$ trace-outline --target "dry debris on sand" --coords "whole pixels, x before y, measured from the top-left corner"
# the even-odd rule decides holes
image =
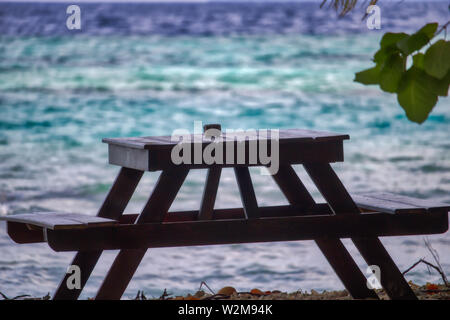
[[[315,290],[311,290],[310,292],[301,290],[290,293],[282,292],[277,290],[269,291],[263,291],[259,289],[253,289],[248,292],[238,292],[234,287],[224,287],[216,293],[208,293],[202,290],[197,291],[194,295],[189,294],[185,296],[174,296],[165,290],[159,298],[150,297],[146,297],[143,291],[139,291],[134,300],[350,300],[352,299],[346,290],[338,291],[324,291],[319,293]],[[422,286],[417,285],[409,281],[411,287],[420,300],[450,300],[450,287],[440,284],[434,284],[428,283]],[[0,299],[7,300],[50,300],[51,298],[49,294],[43,297],[31,297],[28,295],[23,295],[15,297],[8,297],[0,292]],[[380,299],[387,300],[389,299],[383,290],[376,290]],[[90,297],[88,300],[92,300]]]
[[[346,290],[338,291],[325,291],[320,293],[315,290],[309,292],[300,290],[295,292],[290,293],[282,292],[277,290],[269,291],[262,291],[258,289],[254,289],[249,292],[238,292],[232,287],[224,287],[215,294],[205,292],[201,290],[196,292],[194,295],[189,294],[186,296],[172,296],[165,291],[159,299],[168,300],[350,300],[352,299]],[[450,288],[442,284],[434,284],[428,283],[422,286],[409,282],[411,287],[420,300],[450,300]],[[384,290],[376,290],[380,299],[387,300],[389,299]],[[138,296],[137,299],[142,299],[144,295]]]

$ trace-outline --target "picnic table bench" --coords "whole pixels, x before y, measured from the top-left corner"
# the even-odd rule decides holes
[[[350,195],[329,163],[343,161],[343,141],[349,139],[349,135],[306,130],[290,129],[279,131],[279,169],[272,177],[288,201],[289,205],[258,207],[248,167],[266,165],[258,161],[251,161],[247,150],[244,162],[238,163],[207,164],[203,160],[175,165],[171,159],[171,151],[177,144],[170,136],[154,137],[102,139],[109,146],[109,163],[122,167],[96,217],[75,213],[40,213],[12,215],[0,218],[7,221],[7,233],[16,243],[31,243],[46,242],[54,251],[77,251],[71,265],[78,265],[81,271],[81,289],[69,289],[66,282],[70,274],[64,276],[52,299],[77,299],[101,255],[103,250],[120,250],[97,294],[95,299],[120,299],[148,248],[281,241],[314,240],[352,297],[358,299],[369,298],[378,299],[377,293],[366,286],[367,280],[339,238],[350,238],[368,265],[377,265],[381,272],[381,284],[391,299],[416,299],[415,295],[379,239],[380,236],[400,236],[445,233],[448,229],[448,213],[450,205],[386,193]],[[190,169],[204,169],[208,171],[199,210],[168,212]],[[213,209],[222,168],[233,167],[242,201],[243,208]],[[140,214],[122,214],[145,171],[162,171],[149,198]],[[293,164],[302,164],[327,203],[317,204],[293,168]],[[202,150],[215,140],[204,134],[191,144],[200,143]],[[254,136],[244,136],[243,144],[261,140],[258,130]],[[234,151],[238,148],[235,140],[233,147]],[[228,140],[224,132],[223,141]]]

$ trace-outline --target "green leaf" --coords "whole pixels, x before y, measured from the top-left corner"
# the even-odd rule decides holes
[[[401,40],[410,36],[405,33],[385,33],[380,42],[380,48],[375,54],[373,60],[376,63],[384,63],[391,55],[399,52],[399,48],[397,47],[397,43]]]
[[[418,53],[413,56],[413,65],[418,68],[423,70],[424,68],[424,54],[422,53]]]
[[[397,43],[397,47],[406,55],[408,55],[414,52],[415,51],[419,50],[428,43],[429,39],[425,34],[421,33],[417,33],[415,34],[414,34],[409,37],[402,40]]]
[[[424,59],[424,68],[426,72],[430,75],[439,79],[442,79],[447,73],[450,67],[450,42],[443,40],[439,40],[430,47],[426,51]]]
[[[389,46],[396,45],[397,42],[407,37],[409,37],[409,35],[405,33],[391,33],[389,32],[384,34],[380,42],[380,47],[384,48]]]
[[[354,81],[357,82],[367,85],[375,84],[379,84],[380,78],[380,72],[381,68],[377,65],[375,67],[364,70],[360,72],[357,72],[355,75]]]
[[[397,46],[405,55],[409,55],[415,51],[419,50],[429,42],[433,37],[437,29],[438,25],[437,23],[430,23],[421,28],[421,29],[412,35],[404,38],[397,42]]]
[[[418,31],[415,33],[422,33],[424,34],[431,40],[434,36],[438,27],[438,23],[434,22],[436,23],[429,23],[427,24]]]
[[[427,83],[427,74],[423,71],[413,66],[404,74],[399,85],[397,98],[399,103],[405,111],[408,119],[419,124],[424,122],[435,105],[438,99],[437,94],[429,90],[429,86]]]
[[[404,72],[405,64],[405,59],[398,54],[396,54],[388,58],[382,69],[380,73],[380,88],[384,91],[388,92],[393,93],[397,91],[400,80]]]
[[[374,62],[378,64],[382,64],[392,55],[396,54],[400,52],[396,45],[390,45],[392,46],[383,47],[378,50],[375,54],[373,60]]]
[[[413,34],[409,35],[405,33],[385,33],[380,42],[380,47],[372,59],[376,65],[369,69],[356,73],[354,81],[367,85],[379,84],[381,89],[387,92],[396,93],[398,101],[411,121],[421,123],[426,120],[429,114],[438,101],[438,96],[447,96],[450,83],[450,45],[448,41],[441,40],[432,45],[425,53],[418,52],[433,39],[438,27],[438,23],[429,23]],[[412,57],[413,63],[409,70],[405,71],[407,57],[416,51],[417,53]]]
[[[450,70],[443,79],[438,79],[434,77],[432,77],[427,74],[427,81],[429,86],[429,90],[433,92],[439,96],[445,97],[448,96],[448,92],[450,83]]]

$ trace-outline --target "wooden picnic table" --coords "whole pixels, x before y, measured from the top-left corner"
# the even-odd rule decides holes
[[[81,289],[69,289],[66,284],[70,274],[64,276],[54,295],[53,299],[77,299],[101,255],[103,250],[120,250],[96,295],[96,299],[120,299],[148,248],[279,241],[314,240],[352,297],[378,299],[377,293],[367,287],[367,280],[339,238],[350,238],[368,265],[377,265],[381,271],[381,284],[391,299],[417,299],[413,292],[378,237],[442,233],[447,231],[449,205],[384,193],[372,193],[364,195],[350,195],[329,163],[343,161],[343,141],[349,139],[349,135],[307,130],[291,129],[279,131],[279,171],[272,176],[290,205],[260,207],[257,202],[249,170],[251,166],[266,165],[258,161],[250,161],[249,153],[245,152],[245,161],[240,163],[207,164],[203,161],[175,165],[171,159],[172,149],[178,144],[170,136],[102,139],[108,144],[110,164],[122,166],[96,217],[77,214],[28,214],[3,217],[7,222],[8,233],[13,240],[19,243],[46,242],[54,251],[78,251],[70,265],[79,265],[81,272]],[[199,210],[168,212],[190,169],[207,169],[206,181]],[[214,209],[214,205],[222,168],[233,167],[242,201],[242,208]],[[122,214],[145,171],[161,171],[153,191],[140,214]],[[317,203],[293,169],[293,164],[301,164],[327,203]],[[209,136],[192,137],[192,147],[199,143],[202,150],[215,140]],[[252,135],[242,134],[244,144],[260,140],[259,131]],[[223,133],[223,141],[231,139]],[[238,143],[233,141],[236,152]]]

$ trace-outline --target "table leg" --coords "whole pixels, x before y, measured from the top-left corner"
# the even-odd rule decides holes
[[[417,299],[417,298],[381,242],[377,237],[371,237],[369,238],[352,238],[353,242],[365,260],[370,265],[377,265],[381,271],[381,284],[391,299]],[[303,165],[321,193],[336,214],[360,214],[360,211],[330,165],[327,163],[309,163]]]
[[[241,197],[245,214],[247,219],[252,218],[259,218],[258,206],[251,178],[248,167],[235,167],[234,170],[238,185],[239,192]]]
[[[208,220],[212,219],[212,216],[218,188],[219,183],[222,169],[219,167],[208,168],[207,172],[206,181],[204,190],[201,202],[200,211],[199,210],[198,220]]]
[[[368,298],[379,299],[374,291],[369,289],[366,284],[366,278],[357,265],[343,244],[339,239],[319,239],[315,241],[321,251],[324,255],[343,284],[352,297],[356,299],[361,299]],[[277,174],[272,176],[290,204],[294,205],[298,205],[305,209],[313,207],[316,203],[296,173],[292,166],[281,166]]]
[[[112,219],[118,219],[122,214],[143,174],[142,171],[126,168],[121,168],[117,177],[102,205],[98,212],[97,216]],[[75,256],[71,264],[79,267],[81,271],[81,285],[80,289],[68,289],[67,285],[67,281],[70,274],[65,274],[56,291],[53,297],[54,300],[74,300],[78,298],[101,255],[102,251],[79,251]]]
[[[187,175],[189,170],[182,167],[171,169],[162,172],[147,203],[135,223],[137,224],[149,222],[161,222],[168,211]],[[116,299],[120,299],[148,249],[127,250],[120,250],[120,251],[102,284],[96,296],[96,300]]]

